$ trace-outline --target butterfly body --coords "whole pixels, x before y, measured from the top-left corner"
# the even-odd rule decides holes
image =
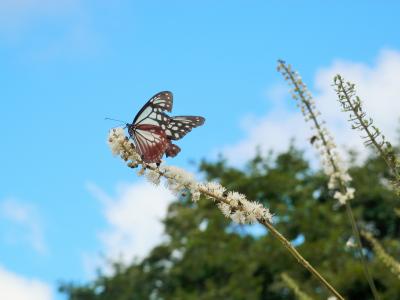
[[[181,150],[178,146],[172,143],[172,140],[176,140],[180,139],[193,129],[192,128],[197,127],[203,124],[205,119],[199,116],[182,116],[170,117],[164,111],[172,111],[173,97],[171,92],[165,91],[153,96],[139,111],[131,124],[126,124],[130,136],[134,141],[136,149],[141,156],[144,162],[149,163],[160,163],[161,159],[164,154],[168,157],[175,157]]]

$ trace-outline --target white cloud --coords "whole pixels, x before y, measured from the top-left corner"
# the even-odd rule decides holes
[[[0,266],[0,299],[9,300],[49,300],[53,299],[52,289],[48,284],[36,279],[26,278],[19,275],[11,272]]]
[[[144,257],[149,251],[154,246],[162,241],[163,227],[161,220],[165,217],[168,205],[170,204],[174,197],[167,189],[143,181],[138,183],[120,185],[117,189],[117,196],[111,197],[106,194],[99,188],[93,184],[87,185],[92,194],[104,204],[104,214],[109,228],[101,232],[99,236],[104,248],[104,254],[106,258],[121,260],[126,263],[131,262],[134,257]],[[99,260],[84,255],[84,264],[90,268]]]
[[[347,119],[347,115],[339,112],[339,107],[336,96],[332,89],[332,79],[336,74],[340,74],[346,79],[356,84],[357,93],[361,98],[367,114],[373,118],[375,122],[391,139],[395,138],[396,129],[400,115],[400,52],[389,50],[383,50],[380,53],[374,65],[370,66],[360,63],[356,63],[340,60],[335,61],[329,68],[325,68],[318,71],[316,76],[315,85],[318,95],[317,100],[323,114],[329,120],[343,123]],[[346,121],[347,127],[349,126]]]
[[[29,203],[25,203],[12,199],[7,199],[0,202],[0,214],[7,223],[8,231],[4,233],[5,240],[12,243],[27,243],[36,251],[42,254],[46,253],[47,249],[44,239],[43,227],[41,220],[35,207]]]
[[[339,73],[346,79],[355,83],[358,94],[362,99],[368,115],[374,119],[376,124],[390,140],[395,140],[400,114],[400,52],[389,50],[382,50],[372,67],[364,63],[340,60],[336,60],[328,67],[322,68],[316,72],[314,84],[314,94],[317,106],[322,113],[322,119],[326,120],[328,128],[333,134],[340,148],[354,148],[366,154],[365,148],[359,136],[360,132],[352,130],[349,122],[347,122],[348,115],[342,112],[332,85],[334,76]],[[309,128],[311,124],[305,123],[299,110],[288,109],[285,105],[285,99],[282,95],[282,84],[270,88],[269,99],[272,103],[272,109],[262,118],[246,117],[241,127],[247,133],[244,139],[233,145],[226,146],[222,151],[231,162],[242,163],[254,155],[256,146],[261,146],[262,150],[274,149],[278,151],[287,148],[290,138],[294,137],[300,146],[310,149],[308,139],[312,134]],[[286,94],[289,95],[288,86]]]
[[[308,128],[301,116],[288,111],[278,110],[274,110],[265,117],[261,118],[256,118],[246,117],[245,124],[250,124],[247,126],[242,124],[242,128],[247,132],[247,137],[234,145],[225,147],[222,151],[225,156],[233,163],[238,164],[242,164],[248,159],[254,156],[256,152],[256,147],[260,147],[262,151],[273,149],[277,151],[281,151],[287,148],[291,137],[295,137],[298,140],[306,140],[308,136]]]

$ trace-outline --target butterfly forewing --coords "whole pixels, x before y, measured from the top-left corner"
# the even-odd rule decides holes
[[[172,108],[172,93],[168,92],[160,92],[151,98],[141,109],[135,117],[131,125],[149,125],[158,126],[165,130],[170,118],[162,111],[168,110],[169,112]]]
[[[165,131],[167,137],[173,140],[177,140],[182,138],[184,136],[194,128],[200,126],[205,123],[203,122],[206,120],[202,117],[198,116],[177,116],[170,118],[170,120]]]
[[[166,111],[170,112],[172,110],[173,100],[173,96],[171,92],[166,91],[155,94],[145,105],[144,105],[134,118],[133,123],[134,124],[138,122],[143,119],[146,115],[149,115],[149,111],[148,108],[151,108],[151,112],[159,113],[160,112]],[[144,114],[143,116],[141,115]]]
[[[166,111],[171,112],[173,103],[173,96],[171,92],[167,91],[162,91],[164,92],[160,92],[153,96],[149,101],[154,107],[159,109],[162,111]]]

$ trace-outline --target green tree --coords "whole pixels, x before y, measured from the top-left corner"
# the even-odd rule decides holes
[[[329,295],[311,275],[291,257],[278,241],[271,237],[265,229],[257,225],[236,225],[226,219],[211,201],[192,202],[189,195],[184,195],[170,205],[167,216],[163,222],[168,241],[154,247],[147,257],[128,266],[114,263],[114,275],[110,276],[99,274],[96,280],[84,285],[62,284],[60,290],[68,295],[69,300],[199,299],[294,299],[294,294],[282,281],[281,273],[288,273],[299,285],[300,289],[315,299],[326,299]],[[215,162],[202,161],[200,170],[208,180],[217,180],[228,189],[239,191],[250,199],[259,201],[267,206],[276,214],[275,223],[278,230],[291,240],[310,263],[348,299],[372,299],[356,249],[344,247],[351,234],[345,211],[333,198],[332,192],[327,189],[327,178],[322,172],[312,170],[300,151],[291,146],[287,151],[276,155],[257,155],[242,169],[230,166],[223,158]],[[400,233],[400,220],[392,210],[398,200],[389,185],[383,184],[388,176],[385,165],[380,158],[372,156],[361,165],[354,165],[349,169],[356,192],[353,207],[361,226],[373,231],[378,239],[384,240],[388,250],[397,260],[400,247],[397,237]],[[366,248],[373,277],[382,299],[396,299],[400,293],[400,282],[374,255],[370,249]]]

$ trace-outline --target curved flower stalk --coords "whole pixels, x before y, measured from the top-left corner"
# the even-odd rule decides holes
[[[247,200],[245,195],[231,191],[228,192],[223,186],[215,182],[199,183],[195,180],[193,175],[179,168],[172,166],[158,166],[155,164],[148,164],[142,161],[139,155],[122,128],[115,128],[110,131],[108,139],[108,143],[114,155],[120,156],[127,164],[131,168],[141,167],[137,174],[146,176],[149,181],[157,185],[163,180],[167,188],[175,194],[183,193],[181,191],[190,190],[193,202],[199,201],[201,195],[215,202],[218,207],[225,216],[236,222],[241,224],[257,222],[265,226],[274,237],[278,239],[297,261],[313,274],[319,281],[339,299],[344,299],[301,255],[282,234],[279,233],[272,224],[272,213],[260,203]]]
[[[333,197],[339,201],[339,203],[346,206],[346,211],[352,227],[352,231],[357,242],[357,246],[363,264],[365,276],[368,282],[375,299],[380,299],[369,271],[362,248],[361,238],[349,200],[354,198],[355,189],[350,186],[351,178],[339,155],[334,141],[332,136],[326,127],[324,121],[320,121],[318,117],[322,114],[317,109],[311,94],[306,85],[302,80],[301,76],[282,60],[278,60],[277,70],[282,74],[285,79],[292,88],[291,93],[292,97],[297,103],[303,115],[306,122],[312,121],[313,135],[310,140],[311,143],[321,155],[322,163],[325,172],[329,178],[328,189],[335,191]]]
[[[272,223],[272,214],[258,202],[248,201],[244,195],[236,192],[226,192],[225,188],[216,182],[200,183],[196,182],[193,175],[179,168],[172,166],[162,166],[158,167],[154,164],[145,164],[135,150],[133,145],[125,135],[123,128],[116,128],[111,131],[109,137],[109,145],[114,155],[119,155],[127,162],[129,167],[133,168],[141,165],[142,167],[138,172],[139,176],[144,175],[151,182],[156,185],[160,185],[162,177],[164,178],[166,187],[176,195],[187,189],[191,191],[192,199],[195,203],[200,199],[200,195],[203,194],[208,198],[216,202],[219,208],[225,216],[240,224],[248,224],[257,222],[259,220]]]
[[[342,111],[349,112],[349,121],[353,123],[351,128],[364,132],[366,135],[362,137],[366,146],[373,146],[384,160],[394,176],[394,180],[392,182],[396,192],[400,195],[400,160],[396,157],[395,152],[390,142],[387,141],[385,137],[378,128],[373,123],[372,118],[367,118],[366,113],[363,109],[361,99],[356,95],[355,84],[349,82],[345,82],[343,78],[339,75],[334,76],[334,82],[335,90],[338,96],[338,100],[342,107]]]
[[[387,266],[394,275],[399,279],[400,279],[400,263],[387,253],[377,239],[375,239],[371,233],[366,231],[362,231],[361,233],[363,237],[364,237],[371,243],[372,247],[378,258],[383,264]]]
[[[281,277],[284,282],[293,292],[297,299],[302,300],[312,300],[314,299],[301,290],[299,286],[296,281],[287,274],[282,272]]]
[[[306,85],[300,76],[296,71],[293,71],[290,65],[286,65],[284,61],[279,60],[277,70],[283,75],[285,79],[292,88],[291,93],[293,99],[296,100],[298,107],[300,108],[306,122],[312,122],[313,124],[311,128],[314,131],[310,141],[314,148],[320,153],[322,165],[327,176],[329,176],[329,182],[328,186],[330,190],[335,190],[334,198],[338,200],[341,205],[345,204],[350,200],[354,198],[354,188],[350,187],[349,183],[352,180],[337,150],[336,145],[331,134],[325,125],[325,121],[320,121],[318,117],[322,114],[317,109],[311,94],[308,90]]]

